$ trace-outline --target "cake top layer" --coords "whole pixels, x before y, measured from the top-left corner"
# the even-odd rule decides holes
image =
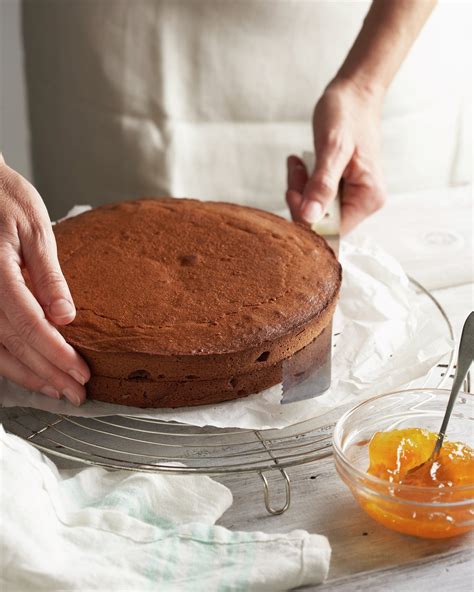
[[[164,198],[133,201],[103,206],[54,225],[60,262],[77,307],[77,316],[73,323],[60,329],[70,343],[90,350],[115,352],[122,351],[169,355],[195,355],[228,353],[258,346],[297,329],[325,311],[337,296],[341,279],[340,266],[324,240],[304,227],[259,210],[230,204],[183,199]]]

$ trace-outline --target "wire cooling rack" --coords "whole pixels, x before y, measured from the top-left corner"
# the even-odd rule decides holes
[[[133,471],[179,473],[183,474],[196,473],[212,475],[253,472],[258,474],[263,482],[265,507],[270,514],[280,515],[288,509],[291,499],[291,484],[286,469],[293,466],[314,462],[331,454],[331,441],[334,424],[343,409],[339,408],[321,417],[300,422],[283,429],[260,430],[199,427],[130,415],[87,418],[59,415],[33,409],[16,407],[0,409],[0,420],[6,430],[26,440],[44,452],[90,465],[98,465],[111,469],[122,469]],[[454,364],[453,352],[445,363],[434,368],[422,382],[418,381],[409,386],[424,387],[443,387],[452,375]],[[449,337],[454,338],[452,326],[445,312],[433,295],[414,280],[410,280],[425,305],[432,309],[433,318],[444,324]],[[285,503],[277,509],[271,505],[269,486],[266,475],[269,471],[280,471],[285,491]]]

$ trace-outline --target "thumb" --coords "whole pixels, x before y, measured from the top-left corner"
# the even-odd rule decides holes
[[[301,216],[305,222],[312,224],[321,219],[328,205],[336,196],[339,184],[345,169],[350,159],[350,155],[348,151],[344,150],[339,146],[327,143],[321,145],[316,152],[316,164],[313,172],[306,185],[303,195],[301,207]]]
[[[33,292],[46,314],[49,320],[58,325],[68,324],[74,320],[76,311],[70,291],[59,264],[54,236],[49,224],[40,232],[35,232],[22,240],[22,252],[24,261],[31,283]]]

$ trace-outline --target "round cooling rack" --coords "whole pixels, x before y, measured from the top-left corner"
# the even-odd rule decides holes
[[[0,409],[0,420],[6,430],[26,440],[44,452],[90,465],[97,465],[112,469],[123,469],[131,471],[218,475],[249,472],[257,473],[263,481],[265,507],[269,513],[277,515],[287,510],[291,499],[291,485],[286,468],[316,461],[331,454],[331,441],[334,424],[345,408],[340,407],[320,417],[303,421],[282,429],[257,430],[231,428],[199,427],[130,415],[85,418],[54,414],[30,408],[15,407]],[[454,338],[452,326],[445,312],[433,295],[414,280],[410,279],[424,307],[429,307],[433,321],[442,323],[448,337]],[[452,376],[454,365],[454,351],[446,362],[434,368],[423,381],[413,381],[409,387],[443,387]],[[272,507],[266,473],[278,470],[283,480],[285,492],[285,503],[279,508]],[[468,383],[465,390],[470,390]]]

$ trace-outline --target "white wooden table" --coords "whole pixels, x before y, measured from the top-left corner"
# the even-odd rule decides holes
[[[327,535],[333,551],[328,583],[316,588],[322,590],[344,592],[369,591],[410,592],[414,590],[448,590],[453,592],[474,590],[473,535],[440,541],[422,540],[392,532],[372,520],[358,507],[351,494],[335,472],[332,456],[321,461],[287,470],[292,482],[292,500],[290,508],[284,515],[274,517],[267,514],[264,507],[261,480],[254,475],[227,477],[219,480],[229,487],[234,495],[234,503],[218,523],[229,528],[239,530],[262,530],[268,532],[285,532],[298,528]],[[473,308],[473,261],[472,238],[473,209],[471,187],[442,190],[393,197],[384,209],[357,230],[357,234],[371,236],[400,261],[408,273],[433,292],[448,314],[458,339],[465,318]],[[271,490],[276,493],[283,491],[283,485],[276,473]]]
[[[236,475],[217,479],[233,490],[234,504],[218,523],[233,530],[261,530],[267,532],[286,532],[298,528],[327,535],[333,550],[329,579],[318,590],[353,592],[359,591],[410,592],[414,590],[446,589],[453,592],[474,590],[473,543],[474,537],[470,535],[442,541],[423,540],[401,535],[386,529],[368,517],[358,506],[336,473],[332,456],[314,463],[288,469],[292,485],[291,508],[281,516],[270,516],[265,510],[261,479],[255,474]],[[473,307],[472,198],[470,187],[392,197],[386,208],[364,224],[356,233],[370,235],[401,261],[408,273],[433,292],[448,313],[458,338],[464,319]],[[281,477],[276,471],[269,479],[272,491],[277,496],[283,492]],[[61,467],[71,467],[73,463],[52,459]],[[282,500],[274,499],[275,507]]]

